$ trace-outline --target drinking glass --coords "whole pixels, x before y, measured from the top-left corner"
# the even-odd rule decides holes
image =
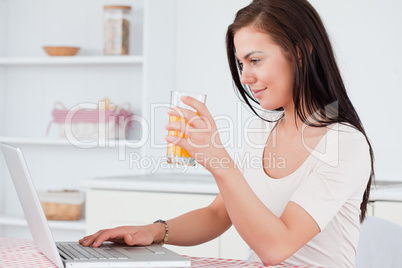
[[[167,162],[170,164],[178,164],[182,165],[195,166],[196,162],[186,150],[172,143],[168,143],[167,148]],[[189,109],[196,112],[193,108],[185,104],[181,100],[181,96],[190,96],[204,103],[205,103],[206,99],[206,95],[201,93],[180,91],[171,91],[171,99],[170,104],[172,108],[177,107]],[[175,116],[169,115],[169,122],[183,122],[187,123],[184,118],[180,118],[179,116]],[[171,130],[167,133],[170,135],[179,137],[184,138],[188,138],[184,134],[179,131]]]

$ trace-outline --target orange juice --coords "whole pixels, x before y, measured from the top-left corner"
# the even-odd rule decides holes
[[[170,143],[168,143],[167,150],[168,163],[174,163],[192,165],[190,162],[193,162],[190,154],[184,149],[174,144]],[[178,131],[173,130],[169,130],[168,134],[174,136],[185,138],[187,138],[184,134]],[[185,120],[186,119],[175,116],[169,116],[169,122],[185,122]]]
[[[191,166],[195,166],[196,162],[186,150],[178,146],[168,142],[167,151],[167,162],[170,164],[179,164]],[[206,95],[204,94],[193,92],[176,91],[172,91],[171,94],[171,102],[170,100],[171,107],[177,107],[182,108],[189,109],[197,113],[195,109],[189,106],[182,102],[181,97],[185,96],[189,96],[205,104],[206,99]],[[181,118],[177,116],[169,116],[169,122],[180,122],[187,123],[184,118]],[[168,133],[171,136],[175,136],[187,139],[185,135],[179,131],[170,130]]]

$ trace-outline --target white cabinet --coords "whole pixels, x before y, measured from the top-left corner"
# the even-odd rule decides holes
[[[402,226],[402,202],[388,201],[374,201],[376,202],[372,202],[372,213],[371,215],[385,219],[400,225]],[[401,194],[402,196],[402,191]]]
[[[87,192],[87,227],[90,234],[102,229],[125,225],[142,225],[151,223],[159,218],[164,219],[170,219],[194,209],[205,207],[211,203],[216,196],[212,194],[199,194],[171,193],[130,191],[100,190],[92,189]],[[201,245],[190,247],[180,247],[165,245],[169,248],[181,254],[193,256],[204,256],[219,257],[239,259],[245,258],[249,250],[247,245],[233,227],[220,237]]]
[[[174,57],[174,40],[176,0],[125,0],[123,4],[132,6],[130,33],[130,56],[103,56],[103,5],[121,3],[114,0],[61,1],[33,0],[1,0],[0,8],[0,141],[12,143],[22,147],[37,189],[77,189],[81,180],[96,176],[138,174],[146,171],[130,164],[130,154],[147,155],[150,147],[136,144],[137,140],[144,140],[144,144],[149,142],[151,123],[149,107],[152,102],[161,102],[169,99],[169,92],[173,87],[174,68],[169,68]],[[135,120],[129,146],[120,147],[106,143],[90,149],[77,148],[65,140],[59,139],[53,124],[49,136],[45,133],[52,119],[51,112],[56,102],[61,100],[68,108],[83,103],[95,103],[106,97],[116,104],[129,103],[135,115],[143,119],[147,124],[140,125]],[[26,237],[30,236],[14,189],[2,156],[0,156],[0,236]],[[81,237],[85,232],[85,220],[78,222],[51,222],[50,226],[54,232],[56,240],[75,239]],[[47,45],[65,45],[82,47],[75,57],[49,57],[41,47]],[[159,124],[162,130],[165,124]]]
[[[370,198],[369,209],[368,211],[370,215],[382,218],[398,224],[402,226],[402,183],[399,181],[376,181],[375,186],[374,184],[370,193]]]

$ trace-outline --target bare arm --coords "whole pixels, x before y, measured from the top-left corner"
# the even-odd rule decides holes
[[[273,214],[260,200],[254,193],[245,180],[240,171],[232,163],[233,167],[223,173],[216,172],[214,176],[226,205],[227,210],[234,225],[241,236],[260,258],[265,265],[275,265],[285,260],[293,254],[320,232],[319,227],[312,217],[301,207],[295,203],[289,202],[280,218]]]
[[[188,109],[180,108],[175,108],[168,110],[168,115],[178,115],[185,118],[187,122],[193,122],[189,125],[181,122],[171,122],[165,127],[169,130],[183,131],[187,139],[167,136],[166,140],[185,149],[202,165],[213,175],[218,186],[228,213],[233,224],[243,239],[258,255],[264,264],[274,265],[288,258],[320,232],[319,227],[312,217],[300,206],[293,202],[289,202],[281,217],[278,217],[269,210],[252,190],[228,153],[223,147],[219,137],[215,122],[204,104],[190,97],[182,97],[182,101],[196,110],[199,115]]]
[[[211,240],[219,236],[227,230],[232,225],[220,194],[219,193],[215,200],[207,207],[189,212],[171,220],[167,221],[169,228],[169,238],[167,242],[169,244],[184,246],[190,246],[200,244]],[[160,240],[164,237],[159,236]],[[164,235],[164,228],[162,232]]]
[[[220,194],[214,200],[209,206],[189,212],[173,219],[167,221],[169,228],[169,238],[167,242],[169,244],[183,246],[195,245],[209,241],[217,237],[227,230],[231,226],[231,222]],[[163,240],[165,233],[165,228],[163,224],[158,223],[142,226],[123,226],[111,229],[101,230],[94,234],[81,239],[80,243],[85,246],[91,246],[98,247],[105,241],[111,241],[117,243],[125,243],[129,245],[148,245],[152,243],[157,243]]]

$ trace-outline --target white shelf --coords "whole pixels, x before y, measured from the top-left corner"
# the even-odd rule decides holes
[[[10,137],[6,137],[2,136],[4,137],[0,137],[0,142],[3,142],[8,143],[22,145],[20,144],[29,145],[71,145],[68,140],[64,139],[48,138],[30,138]]]
[[[53,146],[57,145],[62,146],[77,146],[66,139],[58,138],[44,138],[14,137],[0,136],[0,142],[2,142],[19,145],[46,145]],[[103,147],[108,148],[115,148],[126,144],[131,145],[129,144],[134,144],[138,142],[138,140],[107,140]],[[91,141],[84,142],[86,141],[82,141],[82,147],[85,147],[85,144],[89,144],[87,143]]]
[[[82,220],[74,221],[59,221],[49,220],[48,223],[50,228],[54,229],[75,230],[80,231],[84,231],[86,230],[86,226],[85,221],[83,218]],[[9,226],[13,226],[24,227],[28,226],[26,219],[22,217],[10,216],[4,215],[0,215],[0,225]]]
[[[77,64],[81,65],[92,64],[106,64],[104,65],[113,64],[142,64],[144,61],[142,56],[57,56],[55,57],[46,56],[42,57],[0,57],[0,66],[21,65],[69,65],[67,64],[73,65]]]

